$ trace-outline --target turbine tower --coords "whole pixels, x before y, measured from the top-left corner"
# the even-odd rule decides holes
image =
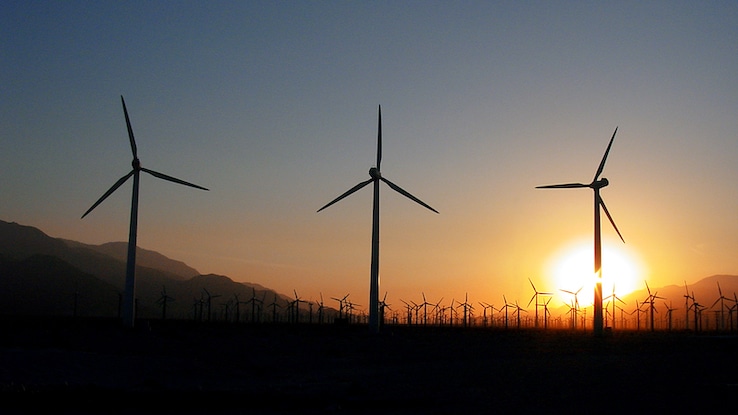
[[[591,188],[594,192],[594,271],[596,275],[596,280],[594,294],[594,322],[593,326],[595,335],[601,335],[603,332],[602,283],[601,260],[601,238],[600,215],[600,207],[604,211],[613,227],[623,242],[625,242],[600,195],[600,190],[608,185],[609,181],[605,178],[599,178],[604,168],[607,157],[615,137],[618,128],[616,127],[592,182],[588,184],[578,183],[573,183],[539,186],[535,188],[551,188],[555,189],[566,188]]]
[[[125,292],[122,317],[124,325],[128,327],[133,327],[135,318],[135,273],[138,205],[139,183],[140,172],[143,171],[157,178],[207,191],[208,189],[170,176],[142,167],[137,155],[137,147],[123,96],[121,96],[121,100],[128,132],[129,139],[133,155],[132,170],[120,179],[91,206],[82,216],[82,219],[100,204],[130,178],[133,177],[133,185],[127,259],[126,271]]]
[[[369,169],[370,179],[362,182],[353,187],[335,199],[319,209],[317,212],[321,211],[364,187],[370,183],[374,183],[373,204],[372,241],[369,311],[369,325],[372,332],[378,333],[380,324],[379,317],[379,200],[379,187],[380,181],[384,182],[392,189],[432,211],[438,213],[437,211],[422,201],[382,176],[380,168],[382,155],[382,139],[381,106],[378,106],[378,126],[377,155],[376,166]]]

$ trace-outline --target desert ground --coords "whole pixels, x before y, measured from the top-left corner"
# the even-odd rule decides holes
[[[137,321],[135,328],[124,328],[115,320],[4,319],[0,336],[0,414],[27,413],[45,409],[45,413],[201,413],[436,413],[590,413],[685,413],[735,407],[738,390],[738,336],[718,333],[615,331],[600,337],[584,332],[449,327],[385,326],[379,334],[372,334],[366,325],[315,325],[207,323],[163,320]]]

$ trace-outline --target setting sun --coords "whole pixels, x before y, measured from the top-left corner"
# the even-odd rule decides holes
[[[555,287],[556,294],[561,301],[568,304],[574,299],[572,295],[563,291],[578,292],[577,298],[581,308],[593,305],[595,278],[593,261],[593,246],[591,240],[579,240],[567,245],[551,256],[546,269],[550,276]],[[642,266],[635,256],[624,247],[607,241],[603,241],[602,254],[603,299],[612,294],[614,283],[615,293],[619,298],[638,288],[643,278]]]

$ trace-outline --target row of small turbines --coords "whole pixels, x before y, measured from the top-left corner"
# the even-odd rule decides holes
[[[126,272],[125,293],[123,301],[122,320],[125,326],[133,327],[135,319],[135,275],[138,204],[140,173],[144,172],[160,179],[206,191],[207,188],[143,167],[138,157],[137,148],[129,116],[123,96],[121,100],[133,157],[132,170],[122,177],[95,202],[81,217],[84,218],[129,179],[133,177],[133,184]],[[435,213],[440,212],[381,175],[382,145],[382,129],[381,106],[378,106],[378,129],[376,165],[369,170],[369,179],[354,186],[318,210],[319,212],[347,197],[368,185],[373,183],[373,208],[369,308],[369,317],[368,324],[372,332],[377,333],[380,329],[381,302],[379,298],[379,190],[380,182],[387,184],[390,188]],[[624,243],[624,240],[600,195],[600,190],[610,184],[606,178],[600,178],[617,131],[616,127],[592,181],[588,184],[582,183],[572,183],[538,186],[537,188],[557,189],[568,188],[591,188],[594,192],[594,269],[596,277],[594,297],[594,320],[593,327],[595,335],[601,335],[603,331],[603,300],[602,291],[600,210],[604,211],[610,222]]]
[[[502,303],[480,301],[471,303],[467,294],[463,301],[452,300],[445,303],[442,298],[436,302],[429,302],[424,292],[421,301],[399,299],[405,306],[393,308],[386,302],[387,292],[380,302],[380,323],[397,325],[482,327],[586,330],[591,325],[587,317],[587,307],[580,307],[578,298],[581,288],[575,291],[558,289],[572,297],[571,302],[562,304],[569,309],[564,313],[553,317],[551,304],[554,292],[540,292],[529,278],[534,293],[525,306],[516,301],[509,301],[504,294]],[[249,299],[242,300],[237,293],[226,299],[203,288],[200,298],[195,298],[192,307],[192,319],[198,321],[223,321],[257,323],[339,323],[344,324],[367,323],[368,319],[365,309],[351,300],[348,293],[342,297],[329,297],[338,304],[337,308],[326,307],[321,293],[319,301],[303,300],[294,290],[294,299],[280,299],[275,292],[269,302],[265,291],[259,297],[254,288]],[[717,281],[718,298],[709,306],[699,303],[685,282],[685,302],[683,314],[662,296],[652,291],[646,282],[647,296],[641,300],[636,299],[633,308],[616,295],[614,286],[611,294],[605,297],[605,324],[609,329],[632,330],[683,330],[704,331],[709,330],[734,332],[738,327],[734,314],[738,311],[738,296],[734,291],[733,298],[725,296]],[[162,308],[162,319],[167,319],[167,305],[176,299],[168,295],[165,287],[156,303]]]

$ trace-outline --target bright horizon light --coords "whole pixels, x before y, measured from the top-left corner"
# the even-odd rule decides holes
[[[575,292],[581,288],[577,296],[580,307],[590,307],[594,301],[595,274],[594,269],[594,249],[592,240],[578,240],[566,245],[552,256],[546,268],[550,274],[555,288],[554,295],[564,303],[570,304],[574,296],[561,290]],[[602,280],[603,299],[612,294],[614,282],[615,295],[621,298],[638,288],[643,280],[643,267],[638,259],[624,247],[603,241],[602,250]],[[603,304],[608,301],[604,299]]]

